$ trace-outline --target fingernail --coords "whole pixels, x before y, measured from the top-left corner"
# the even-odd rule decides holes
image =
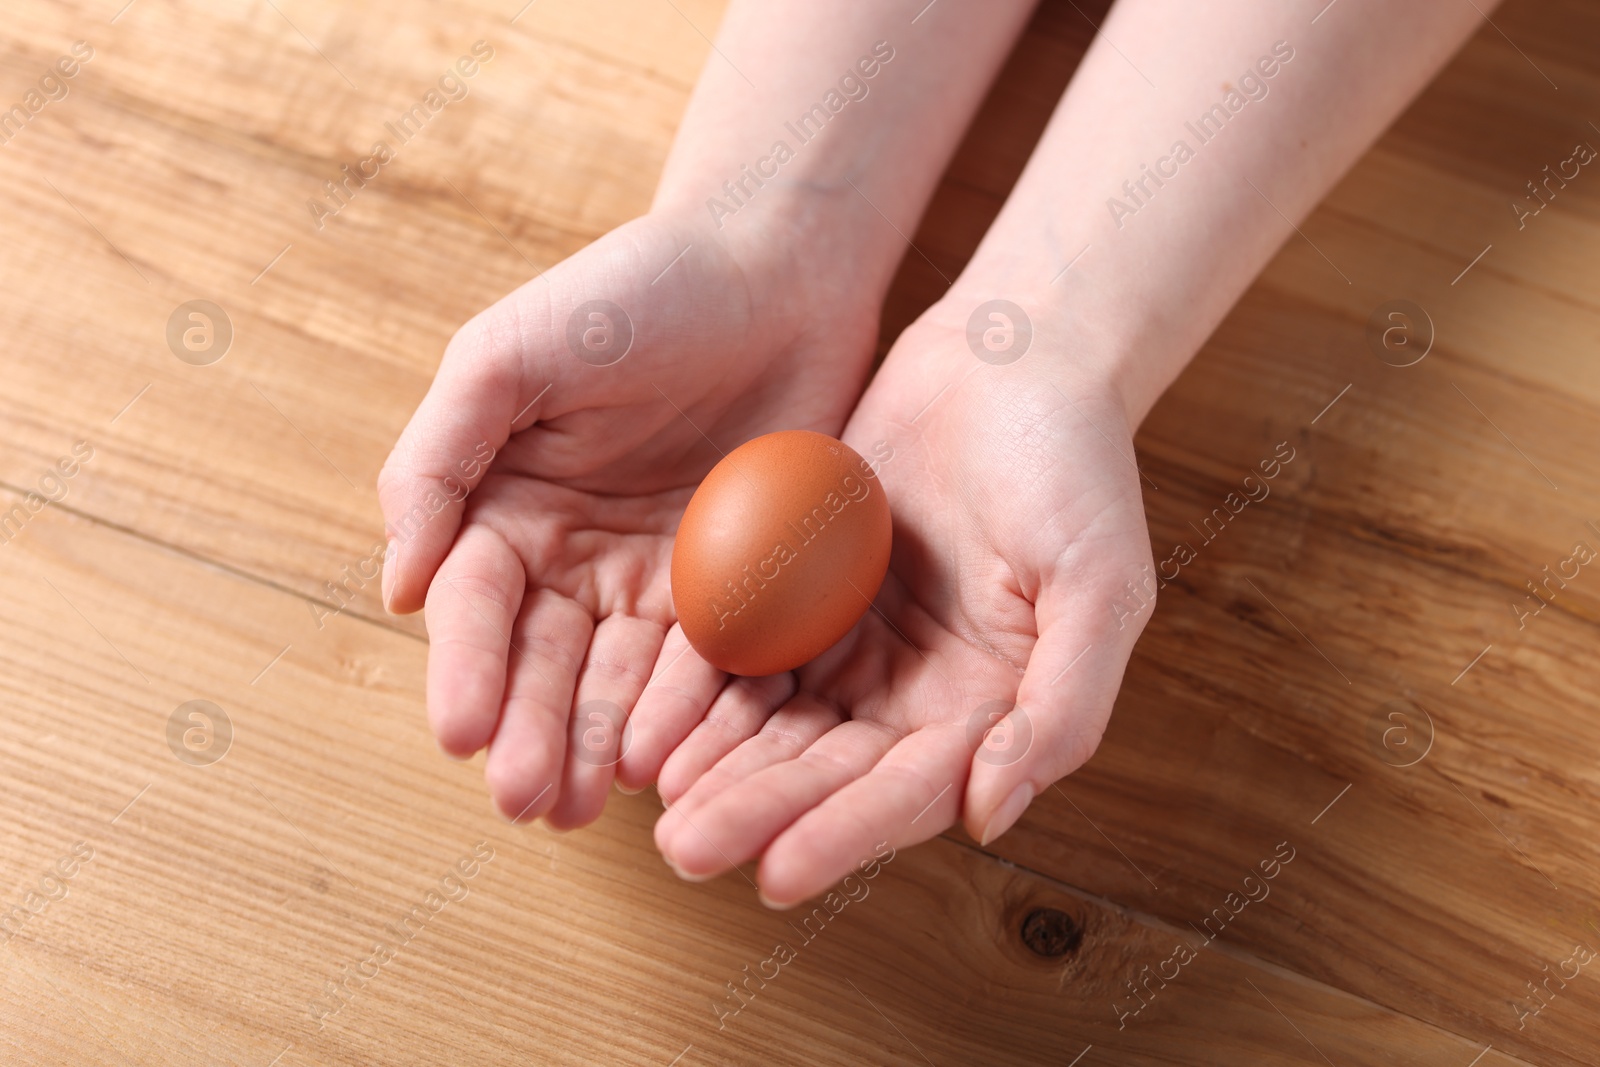
[[[447,758],[456,762],[466,762],[470,760],[475,753],[471,753],[460,755],[451,752],[440,745],[438,750]]]
[[[674,863],[670,858],[663,857],[668,865],[679,878],[687,882],[696,883],[707,881],[715,877],[715,874],[692,874],[685,871]]]
[[[1011,828],[1021,815],[1033,798],[1033,788],[1030,783],[1024,782],[1016,787],[1013,791],[993,813],[985,826],[979,842],[981,846],[985,846]]]
[[[619,780],[614,782],[615,788],[624,795],[633,796],[643,791],[645,787],[641,787],[636,789],[625,787]]]
[[[793,908],[795,904],[789,903],[780,903],[773,900],[768,897],[763,890],[758,889],[758,898],[761,904],[769,909],[776,911],[784,911]]]
[[[397,560],[398,548],[396,541],[392,538],[388,540],[384,561],[381,589],[382,598],[385,611],[392,613],[391,607],[395,565]]]
[[[493,809],[507,822],[515,826],[527,826],[538,820],[540,816],[536,815],[529,819],[528,812],[535,804],[530,803],[523,807],[520,812],[514,814],[508,813],[502,808],[498,802],[491,797],[490,802]]]

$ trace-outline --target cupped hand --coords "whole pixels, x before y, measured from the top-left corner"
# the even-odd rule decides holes
[[[972,836],[985,843],[1012,825],[1033,797],[1090,758],[1106,725],[1133,643],[1153,610],[1155,583],[1128,416],[1115,388],[1067,346],[1037,336],[1023,357],[1004,366],[977,358],[966,337],[971,306],[948,297],[903,334],[850,419],[843,438],[875,465],[894,512],[894,548],[889,572],[869,611],[849,635],[820,658],[792,673],[763,679],[729,679],[703,666],[676,666],[684,680],[652,683],[636,707],[630,772],[641,777],[669,749],[658,785],[669,808],[657,824],[656,840],[668,862],[687,878],[708,878],[759,855],[759,891],[769,902],[786,906],[824,891],[884,841],[897,847],[927,839],[961,819]]]
[[[379,493],[390,544],[384,570],[384,604],[398,614],[425,607],[430,643],[427,677],[428,717],[440,747],[460,759],[488,746],[484,775],[497,806],[510,818],[546,817],[558,828],[582,825],[600,814],[624,740],[623,722],[666,645],[668,662],[682,646],[667,586],[672,536],[692,489],[724,450],[769,429],[801,427],[837,434],[866,379],[876,329],[876,294],[851,295],[837,272],[811,271],[792,258],[739,256],[699,219],[651,215],[627,224],[518,289],[468,322],[449,343],[436,378],[379,474]]]

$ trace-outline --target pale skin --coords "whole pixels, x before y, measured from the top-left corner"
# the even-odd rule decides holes
[[[380,475],[380,501],[393,530],[485,441],[498,453],[470,490],[390,548],[384,598],[391,612],[427,611],[429,721],[443,750],[462,759],[486,747],[485,780],[502,813],[570,829],[598,818],[608,789],[657,786],[666,805],[655,840],[678,873],[698,880],[759,857],[757,884],[769,904],[788,906],[824,891],[884,841],[903,848],[959,823],[985,844],[1011,827],[1033,799],[1093,755],[1134,643],[1152,611],[1113,611],[1153,565],[1131,437],[1170,383],[1300,220],[1493,9],[1456,0],[1340,0],[1333,6],[1224,0],[1206,6],[1118,0],[1005,206],[951,290],[905,332],[868,383],[879,305],[939,175],[1031,9],[1031,3],[937,3],[875,3],[732,0],[648,212],[522,287],[470,321],[449,344],[437,378]],[[692,488],[722,453],[760,433],[800,427],[837,435],[866,456],[891,450],[878,475],[895,513],[895,547],[888,577],[856,629],[812,663],[770,679],[729,678],[700,659],[676,628],[668,581],[672,536]],[[852,102],[733,214],[716,220],[705,204],[756,159],[880,40],[895,50]],[[566,346],[567,316],[596,297],[623,307],[638,333],[626,358],[606,368],[580,362]],[[1020,305],[1034,328],[1028,353],[1007,365],[978,360],[966,340],[973,310],[998,297]],[[1205,145],[1185,128],[1254,70],[1264,88]],[[1195,151],[1162,183],[1123,190],[1183,138]],[[586,713],[603,700],[629,715],[628,745]],[[1256,64],[1280,41],[1294,52],[1267,77]],[[986,708],[1012,709],[982,745]]]

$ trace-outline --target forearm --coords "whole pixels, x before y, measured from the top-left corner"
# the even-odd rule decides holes
[[[1061,102],[1020,181],[956,288],[973,305],[1004,295],[1038,316],[1039,341],[1058,358],[1081,362],[1115,383],[1136,426],[1285,239],[1301,240],[1292,228],[1425,85],[1494,6],[1490,1],[1340,0],[1311,23],[1318,6],[1229,0],[1201,5],[1176,5],[1160,0],[1119,0]],[[1328,284],[1347,285],[1337,265],[1328,263]]]
[[[919,14],[919,3],[846,0],[732,0],[689,106],[660,181],[653,208],[699,214],[713,238],[747,254],[783,255],[813,270],[836,272],[842,283],[883,293],[906,246],[900,232],[911,234],[953,150],[1032,9],[1033,0],[936,4]]]

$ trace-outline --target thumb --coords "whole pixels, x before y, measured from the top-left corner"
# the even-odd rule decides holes
[[[547,282],[536,278],[474,317],[450,341],[434,381],[385,462],[377,485],[388,544],[383,576],[383,599],[388,611],[403,614],[421,609],[428,586],[455,538],[468,496],[512,433],[533,424],[549,400],[551,361],[531,358],[529,339],[548,334]]]
[[[1118,585],[1103,580],[1087,586],[1059,581],[1042,591],[1035,607],[1040,631],[1014,702],[994,701],[975,712],[969,739],[979,739],[972,761],[964,804],[964,824],[971,837],[986,845],[1009,829],[1037,796],[1090,759],[1107,724],[1134,643],[1154,609],[1156,581],[1148,566],[1137,582]],[[984,720],[993,725],[980,733]]]
[[[634,347],[634,322],[625,308],[643,305],[653,271],[684,251],[674,235],[635,221],[520,287],[469,321],[450,341],[433,384],[395,446],[379,476],[378,491],[390,544],[384,570],[384,602],[390,612],[409,613],[422,607],[429,584],[452,544],[463,517],[465,499],[512,434],[565,414],[616,401],[617,378],[600,370],[615,366]],[[675,302],[686,322],[705,310],[687,299]]]

